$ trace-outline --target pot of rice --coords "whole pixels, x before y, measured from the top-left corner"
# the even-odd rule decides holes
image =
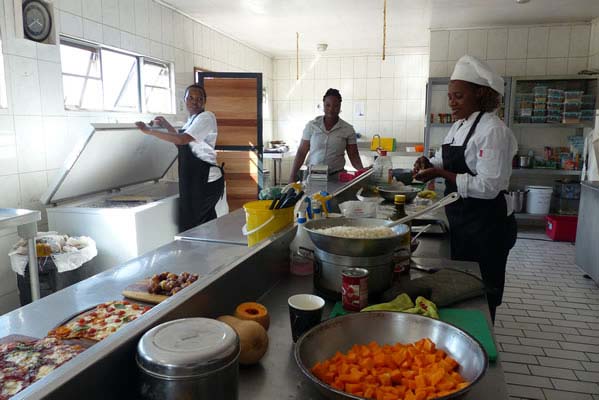
[[[369,257],[392,253],[399,245],[401,241],[409,232],[409,227],[403,223],[392,227],[386,227],[387,221],[363,218],[336,218],[334,219],[323,219],[310,221],[305,224],[305,228],[316,247],[328,253],[345,256],[358,257]]]

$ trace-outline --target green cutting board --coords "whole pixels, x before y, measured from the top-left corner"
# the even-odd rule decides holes
[[[451,308],[439,308],[440,320],[452,324],[465,331],[477,339],[482,345],[487,353],[490,362],[494,362],[497,358],[497,349],[486,318],[484,314],[478,310],[461,309]]]

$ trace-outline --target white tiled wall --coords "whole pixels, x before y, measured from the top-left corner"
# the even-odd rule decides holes
[[[64,112],[59,46],[38,44],[15,37],[13,0],[0,0],[0,29],[6,74],[9,108],[0,112],[0,207],[42,209],[39,198],[71,149],[92,122],[123,122],[149,118],[148,115],[118,113]],[[55,0],[55,20],[61,33],[174,62],[177,100],[181,99],[184,88],[193,82],[193,67],[215,71],[262,72],[269,99],[272,99],[272,58],[254,50],[151,0]],[[0,298],[0,315],[18,304],[15,276],[10,269],[7,251],[16,240],[15,231],[0,232],[0,279]],[[267,141],[272,137],[271,100],[264,107],[264,135]],[[178,120],[185,117],[183,103],[178,101]]]
[[[589,59],[589,68],[594,68],[599,69],[599,18],[597,18],[592,21],[591,34],[590,46]]]
[[[416,54],[390,55],[383,62],[380,56],[355,56],[302,58],[300,62],[300,78],[296,80],[296,61],[292,59],[275,59],[274,64],[274,136],[292,143],[299,142],[305,124],[318,115],[322,115],[322,97],[328,88],[337,88],[343,97],[341,118],[352,124],[356,131],[367,137],[377,134],[384,136],[393,137],[402,142],[422,140],[425,91],[427,77],[428,56],[425,50]],[[358,108],[364,112],[362,116],[357,114]]]
[[[274,59],[274,119],[273,136],[295,145],[299,143],[304,128],[307,122],[322,114],[322,97],[328,88],[337,88],[343,97],[341,118],[353,125],[356,131],[363,135],[363,140],[369,140],[375,133],[387,137],[395,137],[398,142],[423,142],[424,118],[427,72],[429,62],[428,49],[424,48],[390,55],[383,62],[380,55],[326,56],[300,59],[299,80],[296,78],[297,64],[295,59],[287,58]],[[287,170],[291,160],[284,164],[283,179],[287,178]],[[363,110],[363,115],[358,115],[357,110]]]
[[[444,77],[450,75],[457,60],[464,54],[470,54],[486,60],[501,74],[511,76],[530,76],[575,74],[586,67],[595,53],[589,53],[589,45],[591,33],[591,24],[582,23],[578,24],[564,25],[527,26],[483,29],[453,30],[435,30],[431,32],[430,77]],[[597,20],[592,26],[597,31]],[[599,53],[596,58],[599,64]]]

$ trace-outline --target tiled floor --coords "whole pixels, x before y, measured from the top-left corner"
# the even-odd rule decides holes
[[[590,280],[583,277],[583,273],[575,264],[575,248],[573,244],[548,241],[545,235],[533,231],[521,232],[508,261],[505,292],[502,306],[498,309],[495,330],[500,352],[500,356],[511,400],[521,399],[562,400],[599,400],[599,288]]]

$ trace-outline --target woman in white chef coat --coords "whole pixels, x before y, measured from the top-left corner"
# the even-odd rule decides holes
[[[439,177],[445,178],[446,194],[457,191],[462,198],[445,208],[450,226],[452,259],[478,262],[485,287],[489,308],[494,322],[496,307],[502,303],[507,257],[516,240],[516,221],[506,197],[512,169],[512,160],[517,151],[517,143],[513,133],[495,113],[500,103],[500,97],[504,92],[504,80],[484,62],[474,57],[465,55],[457,62],[448,87],[448,100],[455,122],[444,140],[440,154],[429,160],[425,157],[419,158],[414,165],[415,179],[426,181]]]
[[[357,145],[356,133],[352,125],[339,118],[341,107],[342,97],[338,90],[329,88],[323,97],[323,104],[324,114],[307,123],[304,129],[301,143],[297,151],[291,172],[289,182],[297,181],[297,173],[308,155],[308,165],[327,165],[329,176],[343,170],[345,165],[345,152],[347,151],[348,157],[353,167],[358,170],[363,169]]]
[[[224,192],[224,173],[222,167],[217,165],[215,146],[217,137],[217,125],[215,115],[209,111],[205,111],[206,95],[205,89],[201,85],[193,84],[185,90],[185,103],[190,115],[186,124],[178,131],[162,116],[157,117],[148,125],[142,122],[135,122],[141,131],[176,145],[178,149],[179,201],[179,232],[184,231],[216,218],[215,206],[222,197]],[[151,126],[158,126],[167,130],[167,132],[154,131]]]

